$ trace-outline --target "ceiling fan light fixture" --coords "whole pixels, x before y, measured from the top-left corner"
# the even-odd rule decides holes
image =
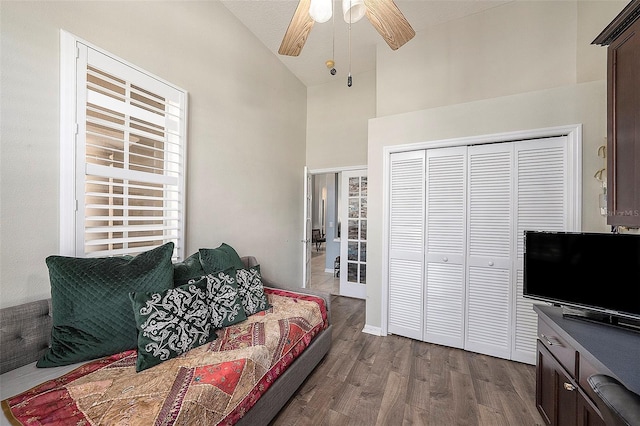
[[[345,22],[349,23],[353,23],[357,22],[364,16],[366,11],[366,7],[363,0],[342,0],[343,15]]]
[[[311,0],[309,10],[309,14],[312,19],[318,23],[322,23],[326,22],[331,18],[332,14],[332,0]]]

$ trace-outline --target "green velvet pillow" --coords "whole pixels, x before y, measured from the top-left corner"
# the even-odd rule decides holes
[[[216,336],[211,323],[211,309],[207,295],[207,282],[202,280],[197,282],[166,290],[158,293],[141,292],[129,293],[138,329],[138,336],[136,370],[138,372],[159,364],[164,361],[178,356],[194,348],[215,340]]]
[[[201,265],[199,252],[196,252],[181,262],[173,263],[174,271],[174,286],[177,287],[188,282],[190,279],[197,278],[204,276],[205,272]]]
[[[241,299],[238,293],[235,271],[232,267],[224,271],[220,271],[216,273],[204,276],[199,282],[205,282],[207,286],[207,294],[212,312],[211,319],[213,326],[217,329],[243,321],[247,318],[243,308]]]
[[[49,367],[65,365],[106,356],[135,348],[137,344],[136,324],[129,298],[129,292],[153,292],[162,291],[173,287],[173,267],[171,259],[174,246],[171,242],[133,257],[79,258],[59,256],[51,256],[46,259],[50,277],[53,315],[53,326],[51,336],[51,346],[37,363],[37,367]]]
[[[199,252],[201,264],[206,274],[209,274],[226,270],[230,268],[238,269],[246,267],[245,266],[237,252],[232,247],[225,243],[222,243],[218,248],[212,249],[200,249]]]
[[[236,277],[238,289],[238,293],[241,299],[244,310],[247,316],[267,309],[271,306],[268,301],[261,279],[260,266],[257,265],[248,269],[240,269],[236,270]]]

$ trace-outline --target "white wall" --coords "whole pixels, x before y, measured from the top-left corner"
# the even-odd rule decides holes
[[[261,262],[264,276],[290,286],[299,286],[301,281],[299,242],[302,225],[302,174],[305,161],[306,88],[219,2],[53,2],[4,2],[0,4],[0,116],[0,179],[0,308],[50,296],[48,273],[44,260],[49,255],[58,253],[59,139],[59,32],[61,28],[187,90],[189,94],[187,221],[186,254],[191,254],[201,247],[215,247],[222,242],[230,243],[242,254],[253,254]]]
[[[435,27],[425,32],[419,32],[414,39],[397,51],[392,51],[380,44],[377,50],[377,117],[382,116],[550,88],[606,78],[606,49],[590,43],[616,14],[625,6],[626,2],[610,1],[581,1],[523,1],[511,2],[478,14]]]
[[[591,177],[604,164],[597,156],[597,148],[606,142],[606,49],[589,44],[626,4],[621,2],[513,2],[433,29],[417,36],[400,50],[391,53],[381,45],[377,51],[377,118],[369,121],[368,157],[369,177],[369,231],[368,252],[369,260],[366,317],[367,327],[382,327],[383,219],[383,175],[384,147],[398,145],[583,123],[583,230],[607,231],[605,219],[598,214],[598,182]]]
[[[368,137],[367,120],[375,117],[375,87],[376,75],[374,71],[365,73],[353,75],[353,87],[347,87],[346,76],[337,74],[335,80],[327,84],[309,87],[307,92],[308,98],[307,107],[306,160],[310,169],[336,168],[362,165],[367,163],[367,141]]]

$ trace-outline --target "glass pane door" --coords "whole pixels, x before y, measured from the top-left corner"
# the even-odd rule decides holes
[[[345,296],[361,298],[366,298],[366,273],[367,251],[367,174],[365,170],[342,172],[342,193],[344,210],[341,216],[345,218],[342,222],[341,259],[345,259],[341,263],[341,272],[340,293]]]

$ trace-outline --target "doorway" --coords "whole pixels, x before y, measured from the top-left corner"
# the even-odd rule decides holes
[[[339,274],[335,267],[337,258],[340,254],[340,235],[338,207],[339,203],[339,192],[340,172],[324,172],[320,173],[310,173],[311,179],[311,201],[310,205],[311,211],[311,221],[312,235],[309,266],[310,277],[309,282],[309,288],[331,294],[340,295],[340,289]]]
[[[354,176],[366,175],[366,167],[361,166],[337,169],[313,170],[308,171],[309,178],[308,189],[310,196],[308,201],[310,227],[315,231],[309,234],[310,250],[309,255],[306,259],[309,275],[308,288],[332,294],[353,297],[364,298],[366,293],[363,288],[358,292],[353,293],[353,283],[348,282],[350,263],[353,263],[353,250],[349,251],[348,243],[353,243],[348,225],[353,223],[352,211],[349,210],[349,203],[353,203],[352,196],[350,199],[348,185]],[[366,277],[366,262],[360,256],[366,254],[366,241],[363,246],[360,236],[366,235],[366,231],[356,239],[359,248],[365,247],[364,251],[358,251],[358,271],[357,278],[363,282]],[[322,241],[317,245],[310,236],[314,233],[319,233],[322,237]],[[362,201],[360,196],[358,214],[362,212],[360,208]],[[364,225],[366,230],[366,221],[360,221],[358,225]],[[366,212],[366,202],[364,208]]]

